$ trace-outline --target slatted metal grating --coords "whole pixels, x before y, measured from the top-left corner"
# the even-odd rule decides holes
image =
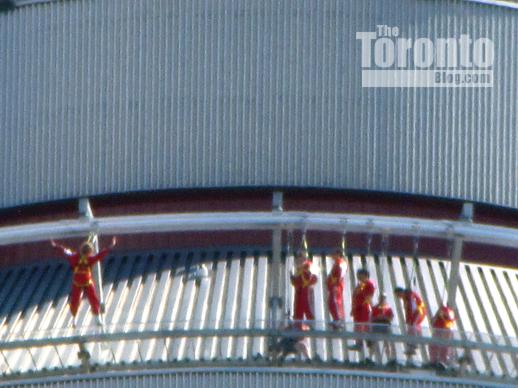
[[[116,331],[166,329],[206,329],[267,328],[271,258],[266,250],[246,248],[211,250],[192,250],[137,253],[107,257],[103,266],[106,308],[105,319],[107,332]],[[37,339],[76,333],[71,327],[72,322],[67,303],[71,274],[67,264],[58,260],[30,266],[0,270],[0,336],[3,342],[21,338]],[[460,270],[461,282],[457,296],[458,330],[477,333],[474,338],[484,341],[502,341],[511,346],[517,346],[518,322],[518,270],[463,263]],[[155,361],[253,360],[267,355],[268,337],[224,337],[218,336],[131,340],[88,345],[95,363]],[[350,297],[355,281],[355,271],[361,266],[367,267],[376,283],[387,291],[389,301],[396,313],[395,324],[403,328],[403,310],[390,291],[396,285],[408,285],[414,277],[416,286],[428,307],[428,315],[424,323],[425,331],[442,298],[449,262],[427,258],[387,257],[353,255],[348,257],[349,267],[344,298],[346,312],[350,312]],[[7,373],[80,366],[76,345],[62,345],[26,349],[2,350],[0,360],[0,370]],[[516,378],[516,361],[511,354],[497,354],[473,350],[471,372]],[[312,358],[324,362],[358,362],[363,355],[348,350],[344,339],[312,338],[309,342]],[[320,277],[314,291],[315,328],[324,330],[329,316],[325,302],[326,294],[323,280],[330,269],[332,260],[323,253],[314,252],[312,271]],[[288,310],[293,298],[293,290],[287,281],[294,257],[282,258],[281,269],[286,275],[281,285]],[[78,313],[78,330],[86,332],[96,325],[85,298]],[[426,364],[429,358],[424,346],[416,358],[417,364]],[[208,276],[200,278],[193,275],[202,263],[208,270]],[[404,359],[404,344],[396,344],[397,359]]]

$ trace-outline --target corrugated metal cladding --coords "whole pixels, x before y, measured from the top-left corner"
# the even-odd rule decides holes
[[[403,377],[396,375],[371,373],[310,370],[305,371],[301,370],[293,371],[268,368],[261,369],[241,368],[233,368],[221,369],[209,368],[205,370],[196,369],[155,371],[136,373],[113,373],[101,375],[90,375],[52,379],[46,381],[0,383],[0,387],[61,387],[65,386],[106,388],[111,387],[183,387],[200,387],[204,386],[223,387],[245,387],[294,388],[324,386],[330,388],[356,387],[371,388],[377,387],[390,388],[426,388],[453,387],[457,388],[484,387],[507,387],[502,384],[487,384],[470,381],[457,381],[453,379],[449,381],[431,379],[424,377]]]
[[[321,0],[241,0],[145,0],[78,0],[31,5],[0,14],[0,122],[3,140],[0,145],[0,207],[95,194],[177,188],[282,185],[378,190],[452,197],[518,207],[518,113],[518,12],[510,9],[454,0]],[[451,88],[369,89],[361,87],[360,48],[355,32],[374,30],[377,23],[400,27],[402,37],[457,37],[465,33],[474,38],[487,37],[495,42],[494,88]]]

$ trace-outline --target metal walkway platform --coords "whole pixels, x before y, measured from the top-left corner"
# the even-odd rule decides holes
[[[59,261],[0,271],[0,370],[7,375],[82,366],[77,344],[52,339],[75,337],[79,334],[113,336],[113,340],[85,344],[95,365],[164,362],[251,361],[268,357],[268,337],[259,331],[269,329],[269,253],[260,249],[236,248],[210,251],[193,250],[138,253],[108,257],[103,265],[105,305],[105,335],[96,327],[86,299],[82,303],[78,316],[78,329],[74,331],[67,303],[71,274],[67,264]],[[462,263],[460,288],[457,297],[458,318],[456,339],[499,347],[502,351],[492,351],[485,348],[468,350],[473,361],[466,366],[466,373],[508,379],[517,379],[518,325],[518,270]],[[402,306],[394,300],[391,290],[397,285],[409,285],[413,272],[417,273],[415,286],[429,308],[424,324],[423,337],[429,336],[429,323],[442,298],[448,263],[439,259],[421,258],[362,256],[348,256],[349,267],[344,301],[349,323],[350,298],[355,282],[355,269],[366,265],[377,284],[385,290],[396,314],[395,325],[404,333]],[[347,350],[347,336],[319,336],[313,333],[309,341],[311,358],[320,363],[361,363],[365,354]],[[326,293],[323,281],[333,262],[322,252],[314,251],[312,271],[320,278],[314,290],[315,333],[326,331],[329,317],[325,301]],[[428,363],[428,352],[422,343],[414,363],[419,367]],[[287,302],[286,310],[291,309],[292,288],[286,281],[281,285]],[[282,259],[281,268],[287,278],[292,266],[293,256]],[[395,342],[397,360],[406,363],[403,342]],[[159,330],[175,333],[174,337],[156,335],[155,339],[148,334]],[[254,335],[246,335],[246,330],[257,331]],[[381,358],[376,361],[382,364],[388,360]],[[207,268],[207,276],[203,276],[203,267]],[[457,348],[458,357],[465,352]],[[140,338],[134,334],[148,333]],[[224,335],[216,335],[219,329]],[[17,348],[8,345],[19,344]]]

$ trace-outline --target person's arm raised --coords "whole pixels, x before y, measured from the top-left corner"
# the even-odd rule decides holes
[[[74,255],[75,253],[73,250],[60,244],[56,243],[56,241],[52,240],[51,239],[51,244],[53,248],[57,250],[65,256],[69,257]]]

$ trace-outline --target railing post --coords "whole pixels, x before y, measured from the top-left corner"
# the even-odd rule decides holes
[[[282,243],[282,227],[276,227],[272,233],[272,264],[270,286],[270,300],[269,304],[270,312],[270,323],[276,326],[280,320],[282,315],[282,299],[280,295],[281,272],[280,267]],[[279,214],[283,212],[283,192],[274,192],[272,198],[272,214]]]
[[[55,351],[59,361],[61,367],[64,368],[64,364],[58,349],[58,346],[57,345],[53,345],[54,351]]]
[[[101,310],[101,314],[104,314],[105,309],[103,289],[102,279],[101,272],[101,267],[100,262],[97,262],[93,269],[93,275],[96,281],[95,283],[99,297]],[[88,198],[81,198],[79,201],[79,209],[80,217],[91,222],[95,221],[92,209]],[[95,231],[91,231],[90,238],[91,236],[91,241],[94,247],[94,252],[96,255],[99,251],[99,240],[98,235]]]
[[[30,356],[32,362],[35,369],[37,370],[37,364],[33,354],[30,349],[29,347],[28,349],[27,349]]]
[[[163,339],[164,341],[164,345],[166,352],[166,361],[169,361],[169,349],[167,341],[168,341],[168,338],[164,337]],[[115,363],[115,356],[113,355],[114,360]],[[113,351],[112,353],[113,354]]]
[[[451,308],[455,308],[455,302],[457,287],[458,289],[460,262],[462,257],[463,241],[459,236],[454,236],[452,253],[450,259],[451,263],[448,286],[448,292],[447,305]],[[461,211],[460,221],[468,223],[471,223],[473,219],[473,203],[464,203]]]
[[[8,360],[3,351],[0,351],[1,354],[7,367],[7,370],[11,372],[12,373],[13,371],[8,361]]]
[[[141,345],[141,341],[139,340],[136,341],[137,345],[137,352],[141,362],[144,362],[145,361],[143,356],[142,355],[140,345]]]
[[[81,366],[84,371],[86,372],[90,372],[91,368],[90,361],[91,356],[89,352],[86,347],[84,342],[80,342],[79,345],[79,351],[77,354],[78,357],[81,362]]]

